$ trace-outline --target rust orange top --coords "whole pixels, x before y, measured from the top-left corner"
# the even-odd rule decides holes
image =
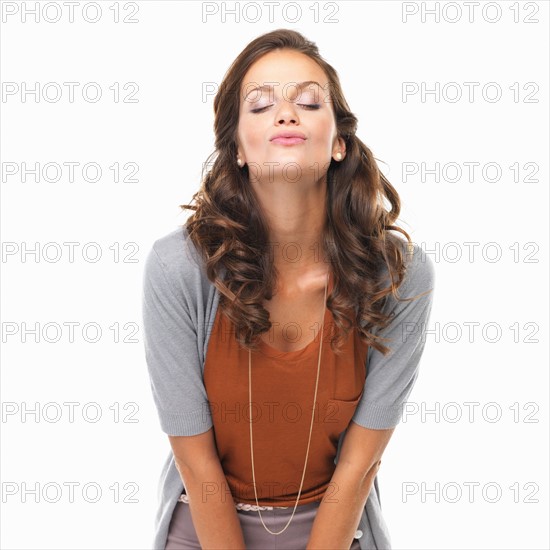
[[[228,484],[222,491],[230,490],[235,502],[268,506],[294,506],[298,495],[306,457],[317,371],[320,338],[318,334],[307,346],[299,350],[283,352],[260,340],[260,349],[251,356],[252,406],[250,415],[248,353],[236,341],[233,323],[218,308],[208,345],[204,369],[204,382],[211,412],[217,450]],[[330,345],[334,318],[326,307],[325,312],[319,380],[311,440],[304,481],[298,505],[320,501],[326,493],[337,498],[337,487],[330,483],[335,467],[334,463],[340,434],[348,427],[364,390],[368,345],[360,339],[357,330],[350,331],[341,355],[333,354]],[[252,429],[257,501],[254,494],[250,442],[250,418],[252,418]],[[333,288],[331,279],[327,293]]]

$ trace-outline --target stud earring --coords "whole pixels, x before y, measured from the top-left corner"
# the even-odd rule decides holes
[[[237,164],[240,166],[242,166],[242,160],[239,158],[237,158]]]
[[[341,159],[342,161],[342,155],[339,151],[337,154],[336,152],[336,160],[340,161]]]

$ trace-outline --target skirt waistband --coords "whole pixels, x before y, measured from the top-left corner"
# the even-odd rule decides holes
[[[287,509],[290,507],[284,506],[280,506],[275,507],[271,506],[263,506],[253,505],[245,503],[235,503],[237,510],[253,511],[272,510],[275,508],[280,509]],[[189,503],[188,495],[186,493],[182,493],[178,499],[178,502]]]

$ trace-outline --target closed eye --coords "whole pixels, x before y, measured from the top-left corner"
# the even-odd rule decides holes
[[[316,110],[320,108],[322,106],[319,104],[297,104],[304,108],[310,110]],[[258,113],[263,111],[269,107],[271,107],[269,105],[264,107],[250,110],[253,113]]]

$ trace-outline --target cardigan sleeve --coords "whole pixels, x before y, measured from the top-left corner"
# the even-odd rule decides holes
[[[186,287],[184,274],[172,269],[167,270],[153,245],[146,259],[143,273],[142,296],[142,321],[145,355],[151,388],[161,427],[166,434],[176,436],[190,436],[205,432],[213,426],[203,379],[198,347],[196,308],[193,301],[193,290]],[[178,275],[178,282],[171,279]]]
[[[367,361],[367,374],[363,393],[352,419],[356,423],[366,428],[375,429],[390,429],[398,425],[402,417],[402,409],[408,398],[417,379],[419,364],[425,345],[425,336],[431,313],[435,275],[434,263],[422,250],[415,242],[412,254],[404,255],[408,264],[403,283],[399,288],[400,298],[408,298],[427,292],[422,296],[411,301],[400,301],[394,298],[392,294],[388,295],[383,309],[384,313],[394,312],[392,320],[384,330],[377,333],[392,340],[382,343],[391,349],[386,356],[370,346]]]

